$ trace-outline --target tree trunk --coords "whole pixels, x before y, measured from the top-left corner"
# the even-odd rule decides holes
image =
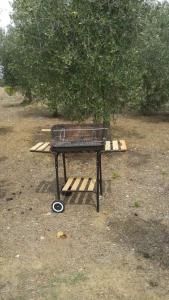
[[[31,89],[28,88],[25,93],[25,100],[29,100],[27,101],[32,102],[33,98],[32,97]]]
[[[54,117],[58,117],[58,110],[56,106],[55,108],[52,112],[52,116]]]
[[[103,126],[106,127],[110,127],[110,118],[111,114],[110,112],[110,108],[108,104],[108,101],[106,101],[106,94],[105,89],[103,86],[101,89],[102,93],[103,105]]]
[[[103,114],[103,126],[108,127],[110,127],[110,111],[104,111]]]

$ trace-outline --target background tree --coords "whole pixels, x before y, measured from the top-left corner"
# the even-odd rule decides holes
[[[14,26],[9,29],[3,45],[3,60],[5,81],[20,88],[31,98],[31,94],[47,102],[50,108],[55,112],[59,109],[65,115],[75,120],[81,120],[88,116],[92,116],[95,121],[103,120],[104,124],[109,124],[111,113],[119,112],[124,106],[131,106],[144,112],[159,108],[168,101],[169,72],[168,47],[168,33],[169,11],[167,3],[159,4],[151,1],[137,0],[102,0],[98,1],[92,0],[47,0],[13,0],[13,20]]]
[[[135,44],[139,30],[141,17],[142,1],[138,0],[100,1],[93,1],[75,0],[70,2],[60,1],[29,0],[25,1],[21,0],[15,0],[13,5],[14,11],[13,17],[15,26],[15,30],[19,39],[21,49],[27,53],[26,57],[28,64],[28,71],[34,79],[36,83],[36,92],[41,96],[49,100],[49,105],[53,110],[57,109],[58,105],[63,109],[68,108],[67,112],[74,119],[81,119],[86,116],[91,115],[97,120],[103,117],[105,123],[109,122],[110,113],[118,111],[123,105],[133,97],[140,92],[139,79],[139,74],[135,64],[135,60],[137,56],[135,52]]]
[[[27,63],[27,50],[23,49],[22,44],[20,40],[20,36],[18,36],[16,31],[14,27],[9,27],[8,31],[7,32],[4,36],[3,46],[1,52],[2,61],[3,67],[4,78],[5,84],[6,84],[21,91],[26,96],[24,97],[30,101],[32,100],[31,89],[32,83],[31,85],[32,78],[30,78],[29,66]]]
[[[3,48],[4,38],[4,34],[5,34],[3,29],[1,27],[0,30],[0,86],[3,86],[4,82],[3,77],[3,70],[2,55]]]
[[[163,105],[169,101],[169,38],[169,34],[168,30],[169,26],[169,5],[168,1],[163,3],[158,3],[149,7],[146,14],[144,28],[142,32],[139,37],[138,45],[139,49],[139,56],[140,72],[142,72],[143,87],[144,95],[140,101],[138,101],[137,106],[140,111],[144,113],[148,113],[159,110],[161,107]]]

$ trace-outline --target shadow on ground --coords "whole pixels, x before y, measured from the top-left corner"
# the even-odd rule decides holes
[[[3,105],[4,108],[15,108],[16,106],[16,108],[25,106],[23,104],[23,102],[16,102],[14,103],[8,103]]]
[[[10,184],[5,180],[0,180],[0,199],[5,199],[3,198],[7,195],[6,194],[8,191]]]
[[[128,151],[127,154],[128,157],[127,162],[127,166],[130,167],[134,168],[137,167],[142,166],[148,163],[151,159],[151,155],[148,153],[143,153],[133,150],[132,151]]]
[[[5,135],[13,131],[13,128],[9,126],[5,127],[0,127],[0,135]]]
[[[5,161],[9,158],[5,156],[0,156],[0,163]]]
[[[119,243],[122,243],[125,247],[134,248],[135,254],[141,256],[145,259],[149,260],[156,263],[161,267],[169,269],[169,231],[167,227],[158,220],[152,220],[146,221],[138,217],[134,216],[129,218],[125,220],[110,220],[108,224],[109,228],[116,233],[116,237]]]
[[[63,200],[65,204],[76,204],[80,205],[85,204],[89,205],[96,206],[96,195],[95,193],[79,192],[73,192],[68,196],[66,196],[61,194],[61,200]],[[36,193],[46,193],[53,194],[52,199],[54,199],[56,192],[56,185],[55,180],[51,181],[43,181],[38,185],[36,189]],[[111,193],[112,185],[112,181],[110,180],[105,180],[107,181],[103,181],[103,193],[107,192],[110,193]],[[64,180],[62,177],[60,180],[60,186],[61,188],[64,184]]]
[[[148,122],[154,123],[169,122],[169,112],[165,112],[163,113],[158,113],[151,116],[145,117],[145,121]]]
[[[113,127],[112,132],[112,137],[113,139],[118,138],[122,139],[125,138],[123,139],[129,138],[144,139],[145,137],[145,135],[141,134],[136,130],[134,129],[130,130],[126,129],[123,127],[118,126],[116,127],[117,126]]]
[[[137,121],[138,119],[139,118],[141,122],[154,123],[169,122],[169,112],[167,111],[165,112],[159,112],[153,113],[149,115],[139,115],[141,114],[130,115],[130,118]]]
[[[31,118],[29,117],[38,118],[54,118],[52,114],[47,107],[46,107],[42,105],[40,106],[32,104],[28,105],[25,105],[21,103],[20,106],[24,108],[24,110],[20,111],[18,111],[18,115],[25,118]]]

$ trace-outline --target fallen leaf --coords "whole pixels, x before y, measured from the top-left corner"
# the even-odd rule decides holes
[[[67,236],[64,232],[60,231],[58,232],[57,233],[57,238],[66,239],[67,237]]]
[[[11,197],[8,198],[6,198],[6,201],[10,201],[14,199]]]
[[[49,212],[45,214],[48,216],[51,215],[51,212]]]

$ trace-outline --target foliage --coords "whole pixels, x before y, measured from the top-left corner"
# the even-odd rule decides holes
[[[113,170],[112,175],[113,180],[121,178],[120,177],[120,176],[115,170],[114,172]]]
[[[109,122],[111,113],[119,112],[124,106],[131,106],[144,112],[159,108],[164,103],[168,101],[169,81],[168,25],[169,21],[169,7],[168,3],[154,5],[152,1],[136,0],[102,0],[98,1],[92,0],[13,0],[13,20],[14,26],[9,29],[0,46],[0,54],[4,70],[4,77],[6,84],[17,87],[23,91],[28,98],[34,97],[47,101],[50,109],[55,112],[59,110],[69,117],[75,120],[82,120],[91,115],[95,121],[103,120],[105,124]]]
[[[5,86],[4,90],[5,90],[6,93],[10,96],[14,95],[16,91],[13,87],[9,86]]]
[[[148,14],[143,31],[139,38],[138,45],[140,49],[139,62],[142,73],[143,86],[144,96],[138,104],[138,107],[143,114],[159,110],[161,106],[169,101],[169,50],[168,52],[169,44],[169,36],[168,32],[169,24],[169,5],[167,2],[162,4],[160,3],[152,7]]]
[[[31,100],[31,82],[30,78],[29,67],[27,64],[27,54],[22,49],[20,38],[17,34],[15,28],[10,27],[8,30],[7,34],[4,33],[3,42],[3,47],[1,47],[1,62],[3,66],[3,76],[5,84],[9,85],[11,88],[15,88],[20,90],[23,92],[25,96]]]
[[[140,204],[137,200],[136,202],[135,200],[134,205],[135,208],[139,208],[140,206]]]
[[[135,64],[136,55],[134,46],[140,24],[141,14],[141,5],[143,1],[137,0],[131,0],[107,1],[103,0],[97,1],[76,0],[65,3],[65,1],[15,0],[13,5],[14,11],[13,18],[15,25],[15,34],[18,39],[16,44],[20,46],[21,52],[21,57],[25,58],[24,62],[27,67],[27,78],[33,78],[33,84],[37,94],[42,97],[47,99],[50,106],[54,111],[60,104],[63,109],[68,107],[71,115],[76,119],[81,119],[91,114],[97,121],[103,116],[105,122],[108,122],[110,113],[118,111],[125,103],[135,97],[139,92],[139,74]]]

